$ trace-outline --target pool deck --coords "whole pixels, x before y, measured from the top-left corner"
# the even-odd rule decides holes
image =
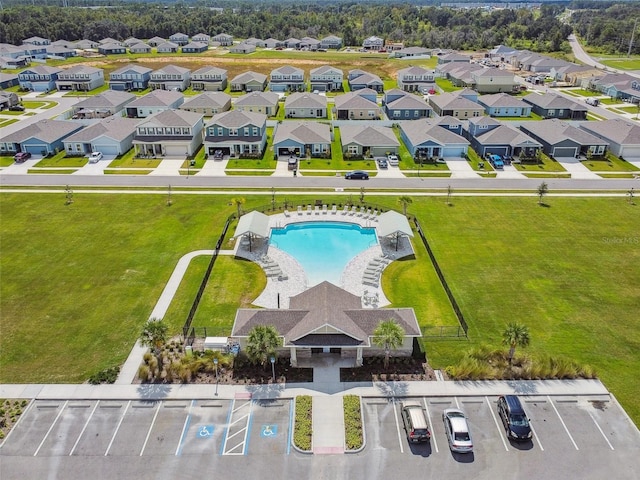
[[[234,255],[253,261],[262,266],[267,274],[267,286],[252,304],[265,308],[289,308],[290,297],[300,294],[309,287],[304,270],[297,260],[283,251],[269,244],[269,240],[253,238],[250,246],[245,239],[237,239]],[[376,265],[382,272],[390,262],[414,254],[411,242],[407,237],[400,237],[397,247],[394,239],[378,237],[379,244],[369,248],[357,255],[348,263],[343,272],[338,286],[362,299],[363,308],[379,308],[390,304],[383,291],[379,282],[366,275],[366,269]],[[357,224],[363,227],[375,228],[378,222],[370,217],[341,211],[334,212],[318,210],[310,211],[305,210],[301,213],[297,211],[270,215],[269,226],[273,228],[283,228],[290,224],[305,222],[341,222]]]

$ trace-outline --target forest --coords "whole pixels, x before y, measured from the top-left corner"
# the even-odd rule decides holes
[[[39,36],[55,40],[101,39],[107,37],[123,40],[131,36],[142,39],[160,36],[165,38],[174,33],[181,32],[191,35],[203,32],[208,34],[227,33],[237,38],[277,38],[282,40],[292,37],[300,38],[306,36],[317,38],[332,34],[342,37],[345,45],[360,46],[364,38],[374,35],[393,41],[403,41],[406,45],[463,50],[487,49],[499,44],[541,52],[568,51],[569,47],[565,40],[572,31],[572,27],[560,21],[557,16],[564,10],[564,5],[545,4],[539,9],[465,10],[405,4],[336,2],[318,4],[247,3],[238,2],[235,8],[214,8],[202,5],[178,3],[171,5],[143,3],[130,3],[118,6],[89,8],[29,5],[5,7],[0,13],[0,43],[20,44],[22,40],[31,36]]]
[[[584,45],[607,54],[624,54],[628,52],[634,29],[640,26],[640,3],[581,2],[579,5],[582,9],[574,11],[571,16],[571,24]],[[636,29],[631,54],[640,54],[640,37]]]

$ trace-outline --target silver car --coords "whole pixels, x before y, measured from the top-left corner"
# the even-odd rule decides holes
[[[473,453],[473,445],[471,436],[466,417],[463,411],[452,408],[444,410],[443,415],[443,422],[449,445],[450,451],[458,453]]]

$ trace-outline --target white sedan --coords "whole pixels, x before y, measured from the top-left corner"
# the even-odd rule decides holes
[[[90,156],[89,157],[89,163],[96,163],[103,158],[103,154],[100,152],[92,152]]]

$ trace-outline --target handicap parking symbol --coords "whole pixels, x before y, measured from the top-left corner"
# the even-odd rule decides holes
[[[277,425],[263,425],[261,428],[261,437],[271,437],[276,436],[277,432]]]
[[[197,438],[211,438],[213,437],[214,427],[213,425],[202,425],[197,428],[196,434]]]

